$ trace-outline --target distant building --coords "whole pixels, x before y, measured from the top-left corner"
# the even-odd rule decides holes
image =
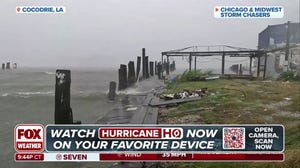
[[[270,25],[265,29],[259,33],[258,40],[258,49],[267,50],[278,49],[282,48],[282,50],[272,52],[268,53],[266,71],[266,77],[277,78],[280,73],[287,70],[295,70],[300,71],[300,23],[296,23],[286,22],[288,23],[274,25]],[[261,66],[264,65],[264,57],[261,57]],[[287,41],[289,42],[287,45]],[[285,48],[289,48],[288,50]]]
[[[270,25],[265,29],[261,32],[259,34],[258,45],[258,49],[267,49],[274,48],[285,47],[286,45],[288,29],[289,29],[289,37],[290,35],[289,42],[290,46],[294,44],[299,44],[300,42],[300,23],[283,23],[285,24]]]

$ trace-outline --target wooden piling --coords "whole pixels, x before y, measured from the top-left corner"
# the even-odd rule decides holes
[[[170,69],[169,56],[167,56],[167,59],[165,67],[166,67],[166,75],[168,76],[170,73]]]
[[[249,72],[250,75],[252,75],[252,55],[250,58]]]
[[[177,70],[176,69],[176,64],[174,60],[173,61],[172,65],[173,67],[173,71]]]
[[[150,64],[150,75],[153,76],[154,76],[154,62],[150,61],[149,66]]]
[[[166,64],[166,75],[170,75],[170,65],[168,61]]]
[[[6,65],[6,69],[10,69],[10,62],[7,62]]]
[[[134,61],[129,61],[128,66],[128,85],[129,87],[134,85],[135,81],[136,81],[135,76],[135,72]]]
[[[157,65],[157,71],[158,79],[162,79],[162,75],[163,71],[162,64],[160,61]]]
[[[170,73],[170,66],[167,62],[166,64],[166,75],[169,75]]]
[[[260,76],[260,54],[258,54],[257,57],[258,61],[257,70],[257,78],[261,77]]]
[[[157,61],[155,61],[154,69],[155,73],[156,76],[157,74]]]
[[[149,79],[149,58],[147,55],[145,58],[145,71],[146,75],[145,73],[147,79],[148,77]]]
[[[234,73],[239,74],[239,64],[235,64],[231,66],[231,71],[236,72]]]
[[[56,70],[56,75],[55,94],[55,124],[72,124],[73,122],[73,117],[72,110],[70,106],[70,95],[71,75],[71,71],[69,70]]]
[[[239,75],[242,75],[243,71],[242,73],[242,64],[240,64],[239,67]]]
[[[5,70],[5,63],[2,63],[2,70]]]
[[[267,65],[267,54],[264,54],[265,58],[264,63],[264,68],[263,79],[267,78],[266,77]]]
[[[137,58],[137,64],[136,77],[136,81],[139,80],[140,71],[141,67],[141,58],[139,55]]]
[[[165,58],[162,64],[162,71],[165,71],[166,70],[166,66],[167,62]]]
[[[194,71],[198,70],[197,69],[196,65],[197,63],[197,56],[195,56],[194,59]]]
[[[225,67],[225,53],[223,53],[222,58],[222,75],[226,74],[225,73],[225,69],[224,71]]]
[[[189,71],[191,71],[192,65],[192,55],[190,53],[189,58]]]
[[[114,100],[116,95],[116,82],[112,81],[111,81],[109,85],[109,91],[108,96],[109,100]]]
[[[171,62],[169,65],[170,72],[173,72],[173,64]]]
[[[143,79],[147,78],[146,77],[146,60],[145,56],[146,58],[145,49],[146,48],[142,48],[142,65],[143,65],[142,69]]]
[[[285,52],[285,61],[288,61],[289,56],[289,52],[290,40],[290,22],[289,20],[286,24],[287,33],[286,34],[286,45],[285,49],[286,47]]]
[[[128,84],[127,79],[127,69],[126,65],[122,64],[121,63],[119,70],[119,81],[118,90],[123,90],[127,88],[127,82]]]
[[[171,65],[171,71],[175,71],[176,67],[175,69],[175,62],[174,59]]]
[[[162,53],[161,56],[161,62],[160,63],[162,64],[164,59],[164,55]],[[163,76],[163,69],[161,72],[161,76]],[[159,64],[159,63],[158,62],[158,64]],[[158,66],[159,68],[159,65]]]
[[[13,65],[13,69],[17,69],[17,63],[14,63]]]

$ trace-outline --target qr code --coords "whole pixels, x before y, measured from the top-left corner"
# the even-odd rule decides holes
[[[245,149],[245,128],[241,127],[231,127],[233,128],[226,127],[228,128],[223,128],[223,149]]]

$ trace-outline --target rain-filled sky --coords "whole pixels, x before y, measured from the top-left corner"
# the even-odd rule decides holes
[[[257,45],[258,34],[269,25],[284,23],[288,21],[299,22],[299,0],[25,0],[0,0],[0,18],[1,22],[0,31],[0,62],[16,62],[22,67],[94,67],[101,68],[118,67],[120,63],[126,63],[130,60],[136,60],[136,56],[141,55],[141,48],[145,47],[147,55],[153,60],[159,60],[162,51],[197,45],[215,45],[222,44],[256,49]],[[268,6],[275,5],[284,7],[284,17],[279,19],[215,19],[213,11],[215,6],[229,6],[227,5]],[[66,13],[62,14],[16,14],[16,6],[29,6],[31,5],[66,6]]]

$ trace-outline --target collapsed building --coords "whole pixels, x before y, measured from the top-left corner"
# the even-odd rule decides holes
[[[259,33],[258,40],[258,50],[264,50],[269,51],[267,54],[267,64],[265,67],[266,77],[271,78],[278,78],[279,74],[285,71],[291,70],[300,72],[300,23],[296,23],[286,22],[288,23],[274,25],[270,25],[265,29]],[[256,58],[256,62],[260,62],[260,66],[264,66],[262,61],[258,61]],[[264,60],[264,56],[259,58]],[[255,66],[258,63],[254,63]]]

